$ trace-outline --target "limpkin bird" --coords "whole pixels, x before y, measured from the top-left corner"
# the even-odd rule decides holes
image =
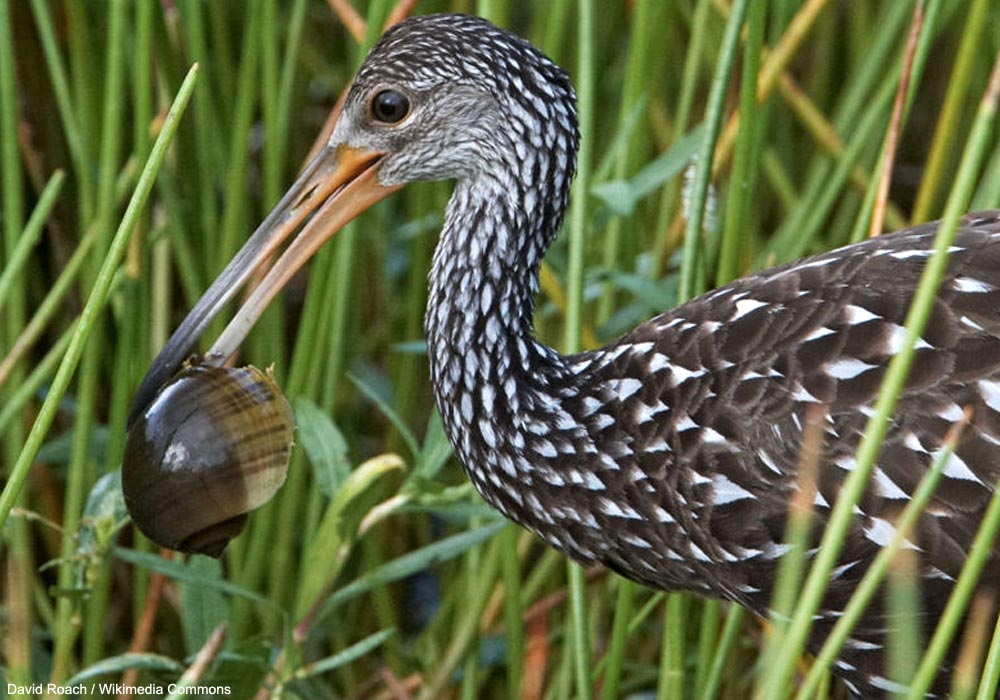
[[[849,471],[887,365],[904,338],[904,318],[936,233],[932,222],[742,278],[650,320],[605,347],[565,357],[534,338],[531,320],[539,266],[564,217],[578,143],[574,92],[567,74],[524,40],[473,16],[435,15],[409,19],[388,30],[360,68],[328,144],[192,311],[151,368],[134,405],[142,408],[239,286],[311,213],[312,217],[219,338],[210,355],[231,355],[261,310],[300,265],[337,229],[370,205],[413,180],[455,180],[430,274],[426,329],[432,386],[454,451],[483,499],[575,560],[603,565],[647,586],[720,596],[767,616],[797,469],[807,412],[819,404],[825,416],[814,517],[820,530]],[[893,532],[893,520],[940,449],[948,429],[971,407],[972,416],[916,534],[925,630],[936,623],[1000,475],[1000,211],[965,216],[950,252],[950,262],[892,423],[816,620],[812,649],[823,640],[868,565]],[[856,697],[882,697],[889,687],[883,651],[887,614],[878,600],[871,605],[833,669]],[[1000,547],[995,545],[980,584],[996,593],[1000,575]],[[947,692],[952,666],[942,669],[934,693]]]

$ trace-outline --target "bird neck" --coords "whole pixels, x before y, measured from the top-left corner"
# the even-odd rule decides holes
[[[443,229],[434,256],[430,280],[426,325],[433,378],[437,386],[452,390],[454,366],[463,366],[482,381],[496,382],[515,370],[526,372],[544,370],[540,365],[558,361],[558,354],[540,344],[533,337],[534,297],[538,287],[538,273],[543,255],[561,223],[561,215],[544,207],[525,206],[525,199],[533,201],[542,195],[537,192],[521,192],[515,196],[506,190],[500,178],[483,177],[483,181],[459,182],[448,205]]]
[[[551,387],[564,386],[568,371],[564,357],[534,339],[532,322],[539,267],[545,251],[561,224],[564,194],[525,190],[523,184],[512,185],[510,179],[484,176],[482,181],[459,181],[448,206],[444,226],[434,257],[425,322],[432,382],[445,428],[458,457],[482,492],[481,471],[495,471],[492,461],[497,450],[517,449],[526,426],[541,418],[539,411],[552,404]],[[484,492],[487,499],[497,505],[495,498]]]

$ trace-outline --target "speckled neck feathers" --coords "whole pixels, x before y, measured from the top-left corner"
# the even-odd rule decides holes
[[[506,506],[511,488],[499,482],[499,459],[514,473],[511,459],[529,463],[506,452],[522,452],[528,423],[541,425],[551,417],[543,410],[553,405],[552,387],[565,384],[571,373],[560,355],[535,341],[532,324],[534,301],[542,256],[559,229],[568,197],[577,141],[571,102],[567,102],[566,119],[549,127],[549,137],[560,147],[532,152],[531,158],[520,159],[516,145],[510,142],[477,177],[458,182],[447,209],[444,227],[433,258],[426,321],[432,380],[449,437],[474,481],[494,505],[509,513],[515,512]],[[518,128],[522,133],[546,130],[536,115]]]

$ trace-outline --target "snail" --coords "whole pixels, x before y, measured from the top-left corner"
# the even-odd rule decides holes
[[[244,529],[248,513],[269,501],[285,481],[292,443],[293,421],[291,409],[270,374],[255,367],[225,368],[190,362],[168,381],[128,429],[122,467],[122,484],[126,505],[137,527],[156,544],[176,550],[220,556],[229,541]]]

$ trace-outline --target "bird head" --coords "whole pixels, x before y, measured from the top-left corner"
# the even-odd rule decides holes
[[[567,74],[527,42],[477,17],[461,15],[428,15],[410,19],[389,29],[372,49],[353,82],[329,142],[365,152],[382,154],[378,178],[381,185],[392,186],[419,180],[469,179],[494,170],[498,162],[518,153],[518,144],[532,144],[536,149],[544,139],[573,156],[576,146],[575,96]]]
[[[154,361],[135,396],[129,418],[131,425],[149,404],[158,390],[180,367],[206,328],[251,276],[266,273],[202,361],[206,364],[222,364],[233,354],[272,299],[323,243],[359,214],[411,181],[452,179],[469,182],[485,175],[514,184],[520,174],[564,195],[573,169],[578,138],[573,90],[567,74],[527,42],[479,18],[462,15],[428,15],[409,19],[389,29],[373,48],[353,82],[331,135],[272,211],[199,300]],[[556,168],[541,160],[550,156],[561,160]],[[282,254],[277,251],[290,239]]]

